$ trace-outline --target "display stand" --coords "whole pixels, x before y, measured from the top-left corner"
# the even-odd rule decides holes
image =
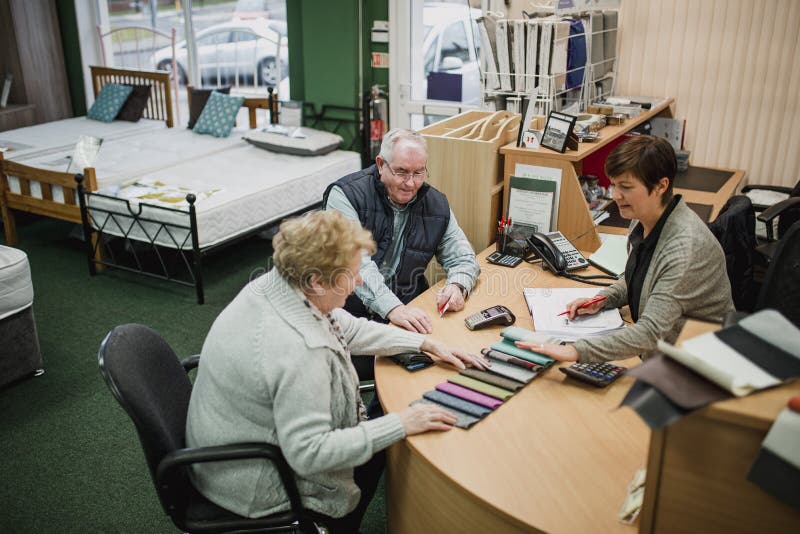
[[[520,118],[507,112],[468,111],[424,128],[420,132],[428,142],[428,183],[446,195],[460,226],[475,250],[482,250],[494,241],[503,199],[503,176],[499,158],[499,148],[517,138]]]
[[[516,175],[516,168],[518,164],[561,170],[561,189],[558,210],[558,230],[580,250],[594,252],[600,245],[600,240],[579,183],[578,177],[582,174],[583,160],[596,151],[643,123],[657,116],[671,118],[673,114],[672,107],[675,99],[667,98],[655,105],[649,110],[643,110],[639,116],[629,119],[622,125],[604,127],[600,132],[601,136],[600,140],[594,143],[580,143],[577,151],[568,151],[563,154],[544,148],[531,149],[527,148],[518,148],[515,143],[510,143],[500,149],[500,153],[505,156],[504,173],[504,187],[507,192],[510,176]],[[508,198],[503,199],[503,213],[507,210]]]

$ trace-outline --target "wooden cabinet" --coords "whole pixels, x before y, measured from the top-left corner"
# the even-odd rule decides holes
[[[516,136],[519,120],[509,116],[485,111],[468,111],[420,130],[428,144],[428,183],[446,195],[452,210],[475,251],[482,250],[495,241],[495,234],[502,207],[503,197],[502,167],[500,163],[499,148]]]
[[[4,108],[0,108],[0,132],[32,125],[35,124],[35,106],[31,104],[12,104]]]
[[[55,3],[50,1],[6,0],[0,2],[0,79],[7,73],[14,75],[8,102],[10,107],[0,111],[4,116],[0,124],[23,122],[33,114],[35,123],[47,122],[72,117],[72,110]],[[31,104],[32,108],[11,108],[12,105],[23,106]]]
[[[687,532],[720,533],[741,532],[800,532],[800,512],[772,496],[746,478],[773,421],[785,407],[789,398],[800,393],[800,383],[795,382],[780,387],[717,403],[689,415],[675,423],[652,433],[649,450],[644,504],[640,521],[640,532]],[[704,332],[717,329],[718,325],[689,321],[678,339],[687,339]]]
[[[656,116],[672,116],[670,105],[674,102],[670,97],[648,111],[643,111],[638,117],[628,120],[624,125],[604,127],[601,131],[601,139],[595,143],[580,143],[577,151],[568,151],[563,154],[544,148],[535,149],[517,148],[515,142],[502,147],[500,151],[505,157],[504,183],[507,191],[510,178],[515,172],[518,164],[560,169],[561,173],[561,189],[557,228],[566,237],[580,250],[594,252],[600,245],[600,240],[580,188],[578,178],[582,173],[583,160],[592,153],[628,132],[640,124]]]

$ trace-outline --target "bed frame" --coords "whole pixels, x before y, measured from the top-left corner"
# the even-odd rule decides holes
[[[22,211],[81,224],[81,216],[74,174],[45,170],[4,159],[0,152],[0,213],[2,217],[7,245],[14,246],[18,243],[14,211]],[[95,98],[104,85],[111,83],[151,85],[151,94],[143,115],[145,118],[164,121],[169,128],[173,126],[170,84],[170,74],[165,71],[136,70],[90,66],[92,83]],[[88,167],[84,172],[84,187],[91,191],[97,190],[97,181],[94,169]],[[59,186],[63,189],[64,202],[53,201],[52,186]],[[8,177],[18,178],[20,185],[20,193],[10,192]],[[42,198],[31,196],[31,182],[39,182],[42,192]]]
[[[321,202],[273,220],[264,221],[261,225],[217,244],[201,247],[199,243],[195,198],[193,194],[187,195],[188,208],[184,209],[148,205],[148,209],[156,210],[160,213],[178,214],[182,223],[165,222],[142,214],[141,204],[98,193],[88,185],[85,189],[81,184],[90,182],[92,177],[76,175],[87,259],[90,273],[94,276],[99,269],[109,267],[195,288],[198,305],[204,303],[204,292],[202,272],[203,257],[247,238],[279,223],[284,219],[319,207]],[[318,113],[313,107],[305,109],[304,122],[312,127],[323,127],[337,131],[360,124],[359,109],[337,106],[324,106]],[[350,140],[345,139],[344,149],[361,152],[358,138],[354,135]],[[101,198],[115,207],[110,209],[98,207],[96,203],[89,209],[92,197]],[[124,229],[122,237],[104,231],[108,227]],[[147,241],[129,236],[136,229],[146,235]],[[157,242],[166,238],[171,243],[170,247],[161,246]]]

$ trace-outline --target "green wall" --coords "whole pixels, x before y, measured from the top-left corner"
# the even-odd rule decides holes
[[[73,113],[76,116],[86,115],[85,92],[83,82],[82,65],[74,0],[57,0],[56,5],[67,74]]]
[[[287,10],[291,84],[291,99],[315,104],[318,111],[323,104],[360,108],[363,95],[375,82],[388,88],[388,69],[374,69],[370,66],[371,52],[388,52],[388,43],[373,44],[370,40],[372,20],[388,20],[388,0],[287,0]],[[364,48],[362,58],[358,54],[358,31],[362,33]],[[359,87],[358,64],[360,60],[363,66],[364,84]],[[363,27],[358,27],[358,7],[362,7]],[[360,136],[360,131],[353,126],[351,134]]]

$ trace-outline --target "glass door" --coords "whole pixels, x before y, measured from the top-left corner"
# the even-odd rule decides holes
[[[409,127],[417,129],[465,110],[478,108],[481,104],[478,31],[475,21],[482,12],[469,3],[480,5],[478,1],[457,0],[448,2],[425,0],[390,0],[390,111],[391,127]]]

